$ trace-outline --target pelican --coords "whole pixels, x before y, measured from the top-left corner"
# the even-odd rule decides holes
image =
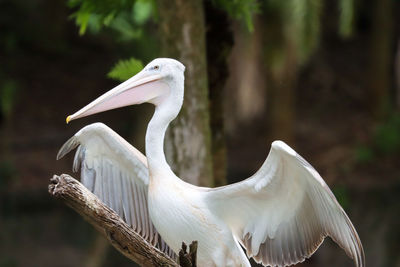
[[[155,111],[148,125],[145,140],[146,157],[103,123],[94,123],[83,128],[64,144],[57,155],[57,160],[77,147],[73,165],[74,172],[80,169],[82,183],[118,214],[137,232],[149,242],[173,258],[179,250],[182,242],[198,241],[198,266],[251,266],[248,258],[253,257],[255,261],[266,266],[289,266],[303,261],[315,252],[326,236],[330,236],[353,260],[356,267],[365,267],[363,247],[358,235],[350,220],[323,179],[312,166],[284,142],[274,140],[266,160],[255,174],[241,182],[216,188],[199,187],[188,183],[176,176],[167,163],[164,152],[164,138],[168,125],[178,114],[182,106],[184,93],[184,65],[177,60],[165,58],[159,58],[150,62],[144,69],[134,76],[96,99],[72,115],[67,117],[67,122],[103,111],[146,102],[154,104]]]

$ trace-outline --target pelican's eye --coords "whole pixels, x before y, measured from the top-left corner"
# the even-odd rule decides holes
[[[160,68],[159,65],[156,65],[151,68],[154,70],[158,70]]]

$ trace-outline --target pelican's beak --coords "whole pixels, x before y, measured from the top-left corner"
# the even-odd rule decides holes
[[[131,105],[144,103],[147,102],[157,104],[168,91],[169,87],[166,83],[162,81],[162,76],[159,74],[150,74],[146,71],[143,70],[136,75],[96,99],[92,102],[75,113],[66,118],[67,123],[72,120],[105,111]]]

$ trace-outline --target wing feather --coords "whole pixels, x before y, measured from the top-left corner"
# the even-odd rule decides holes
[[[362,245],[357,233],[349,218],[339,204],[333,194],[316,170],[304,159],[282,141],[275,141],[265,162],[258,172],[251,177],[241,182],[235,184],[209,190],[207,202],[212,212],[228,224],[236,238],[246,250],[248,256],[254,258],[256,262],[271,266],[287,266],[301,262],[312,255],[321,244],[326,236],[330,236],[354,261],[357,267],[365,267],[365,260]]]
[[[157,232],[149,217],[147,199],[147,189],[149,181],[146,157],[138,151],[121,137],[104,124],[99,123],[95,123],[83,128],[65,143],[61,148],[57,156],[57,160],[61,158],[71,151],[76,148],[73,165],[73,171],[77,171],[81,170],[81,178],[82,184],[100,198],[106,205],[112,209],[139,234],[150,243],[174,259],[176,259],[176,255],[168,246]]]

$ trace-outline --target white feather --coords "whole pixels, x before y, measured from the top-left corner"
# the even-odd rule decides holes
[[[248,255],[254,257],[256,261],[264,265],[281,266],[286,266],[301,262],[312,255],[322,242],[325,236],[329,236],[337,242],[355,262],[357,266],[365,266],[364,254],[361,242],[352,224],[328,187],[315,169],[292,149],[281,141],[275,141],[266,160],[258,172],[251,177],[241,182],[223,187],[209,190],[207,202],[212,213],[228,224],[234,235],[246,249]]]
[[[173,258],[177,257],[160,238],[153,241],[156,231],[149,217],[147,209],[147,188],[149,181],[146,157],[137,150],[104,124],[99,123],[95,123],[83,128],[64,144],[57,156],[57,160],[78,146],[74,160],[74,171],[77,171],[81,166],[81,179],[84,185],[95,194],[107,205],[120,215],[136,231],[149,241]]]

